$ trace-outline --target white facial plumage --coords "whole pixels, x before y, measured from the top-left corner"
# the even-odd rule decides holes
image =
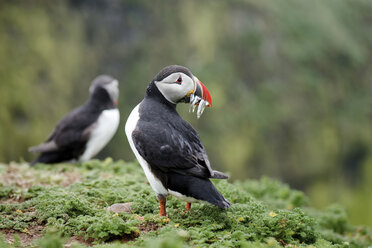
[[[101,85],[107,91],[110,96],[110,98],[114,101],[118,100],[119,94],[118,84],[118,80],[115,79],[108,83],[94,84],[92,84],[89,89],[90,94],[92,94],[95,88],[99,85]]]
[[[187,75],[181,72],[176,72],[171,74],[162,80],[160,81],[155,81],[156,86],[159,90],[168,101],[175,104],[181,100],[183,98],[191,91],[195,88],[195,84],[194,80]]]
[[[110,83],[103,86],[107,91],[108,92],[110,96],[113,101],[118,100],[119,93],[118,86],[118,80],[114,80],[110,82]]]

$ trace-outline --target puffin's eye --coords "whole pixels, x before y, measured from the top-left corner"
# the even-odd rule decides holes
[[[180,76],[177,81],[178,84],[182,84],[182,77]]]

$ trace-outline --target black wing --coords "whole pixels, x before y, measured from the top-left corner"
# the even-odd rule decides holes
[[[96,121],[100,113],[95,113],[86,109],[86,106],[81,106],[68,114],[61,120],[53,131],[48,138],[46,142],[35,147],[31,147],[29,151],[36,152],[52,152],[72,148],[72,150],[74,146],[79,147],[84,146],[88,139]]]
[[[227,178],[227,176],[222,173],[212,170],[207,155],[198,135],[194,129],[185,120],[181,125],[173,126],[170,124],[159,124],[151,122],[140,121],[132,134],[133,141],[139,153],[150,165],[163,172],[174,172],[186,175],[191,175],[203,178]]]
[[[75,110],[71,112],[64,118],[61,121],[56,128],[56,129],[52,138],[56,143],[60,147],[70,146],[71,144],[85,142],[89,139],[90,133],[94,126],[99,115],[99,113],[96,114],[89,111],[84,111],[83,107]]]

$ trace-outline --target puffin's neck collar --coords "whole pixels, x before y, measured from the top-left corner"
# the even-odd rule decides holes
[[[175,109],[177,105],[167,100],[159,90],[154,81],[152,81],[149,85],[146,90],[145,98],[148,98],[156,100],[156,101],[166,105],[170,107]]]

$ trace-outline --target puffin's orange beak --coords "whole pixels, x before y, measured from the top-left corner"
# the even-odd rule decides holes
[[[200,82],[202,81],[198,81],[198,87],[196,88],[200,87],[201,89],[201,93],[200,97],[206,101],[208,102],[207,108],[208,107],[212,107],[212,101],[211,96],[208,90],[205,85]],[[197,90],[198,92],[198,89]]]
[[[194,112],[194,111],[197,105],[198,106],[197,111],[197,118],[200,118],[206,106],[207,107],[211,107],[212,105],[212,101],[211,96],[208,90],[205,86],[205,85],[201,83],[199,79],[198,79],[194,76],[193,81],[194,79],[194,89],[188,92],[187,96],[189,100],[190,105],[189,110],[189,112]]]
[[[205,106],[212,107],[212,101],[211,96],[207,88],[206,87],[199,79],[194,76],[194,81],[196,85],[196,87],[194,93],[194,94],[209,103],[208,104],[208,105]]]

